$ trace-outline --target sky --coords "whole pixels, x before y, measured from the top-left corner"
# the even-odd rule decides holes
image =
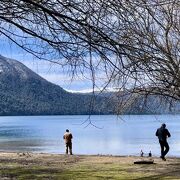
[[[0,55],[4,56],[5,57],[17,60],[21,62],[29,68],[38,74],[42,77],[51,82],[60,86],[66,90],[72,92],[91,92],[93,87],[91,79],[88,72],[84,72],[83,77],[80,73],[79,75],[72,78],[72,75],[68,73],[68,71],[63,68],[59,65],[47,61],[41,60],[39,60],[15,45],[10,41],[6,39],[2,38],[0,40]],[[94,90],[98,90],[98,88],[96,89]]]

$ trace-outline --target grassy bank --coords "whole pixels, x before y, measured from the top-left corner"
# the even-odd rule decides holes
[[[34,154],[12,153],[0,153],[0,179],[19,179],[17,180],[25,179],[23,180],[32,179],[46,179],[75,180],[79,179],[83,180],[90,179],[88,180],[115,179],[154,179],[180,179],[180,158],[168,158],[166,162],[158,158],[153,158],[155,163],[154,164],[144,165],[133,164],[134,161],[140,160],[140,157],[125,157],[103,156],[75,156],[77,155],[69,156],[63,155],[41,154]]]

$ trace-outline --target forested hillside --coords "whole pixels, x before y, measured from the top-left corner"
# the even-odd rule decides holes
[[[0,115],[50,115],[73,114],[111,114],[115,111],[112,103],[109,103],[108,98],[104,97],[92,97],[91,95],[87,95],[75,94],[67,92],[60,87],[47,81],[29,69],[21,63],[15,60],[10,59],[0,56]],[[94,103],[92,107],[92,102]]]

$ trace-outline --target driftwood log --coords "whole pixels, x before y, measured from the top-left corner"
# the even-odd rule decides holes
[[[154,160],[138,160],[140,161],[135,161],[134,164],[153,164],[154,162]]]

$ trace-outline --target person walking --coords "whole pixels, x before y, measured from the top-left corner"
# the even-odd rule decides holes
[[[167,141],[167,137],[171,137],[171,135],[168,130],[167,128],[166,130],[166,124],[162,124],[162,125],[161,127],[157,129],[156,134],[157,138],[158,136],[160,146],[161,148],[161,154],[160,158],[162,158],[162,160],[166,161],[165,156],[168,152],[169,150],[169,146]]]
[[[72,140],[73,136],[72,135],[67,128],[66,131],[63,137],[64,141],[65,139],[66,150],[66,154],[68,154],[68,149],[70,153],[71,156],[72,154]]]

